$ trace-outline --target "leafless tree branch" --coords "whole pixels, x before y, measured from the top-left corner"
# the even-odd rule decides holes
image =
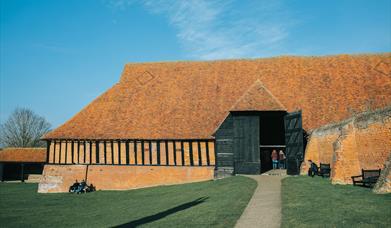
[[[25,108],[17,108],[11,115],[5,123],[0,125],[0,146],[7,147],[40,147],[46,145],[40,139],[43,135],[49,132],[52,125],[46,121],[46,119],[36,114],[32,110]]]

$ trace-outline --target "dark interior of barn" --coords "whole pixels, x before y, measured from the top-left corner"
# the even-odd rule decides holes
[[[21,163],[15,162],[13,163],[5,163],[1,165],[3,165],[3,169],[1,177],[1,181],[12,181],[19,180],[23,181],[28,178],[28,175],[33,174],[42,174],[44,164],[42,163]]]
[[[281,148],[285,153],[285,138],[284,121],[284,117],[287,113],[283,111],[269,111],[265,112],[260,112],[260,148],[261,170],[262,173],[272,169],[272,164],[271,153],[275,148],[278,152]]]

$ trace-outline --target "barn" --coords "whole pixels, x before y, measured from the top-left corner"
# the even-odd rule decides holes
[[[64,124],[42,138],[47,141],[47,164],[39,188],[40,192],[63,192],[76,179],[84,179],[102,189],[127,189],[158,185],[182,183],[205,180],[236,174],[259,174],[270,169],[270,150],[283,149],[287,156],[287,173],[293,175],[299,174],[308,136],[312,130],[348,118],[356,113],[391,106],[391,68],[390,53],[378,54],[311,57],[288,56],[269,58],[239,60],[139,63],[126,64],[119,81]]]
[[[5,148],[0,150],[0,181],[19,181],[24,182],[25,180],[29,182],[39,182],[46,160],[46,148]]]

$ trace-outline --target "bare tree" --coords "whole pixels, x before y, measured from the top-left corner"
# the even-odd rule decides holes
[[[46,121],[46,119],[36,114],[32,110],[25,108],[17,108],[10,116],[5,123],[0,125],[0,145],[4,147],[40,147],[45,145],[44,141],[39,141],[42,136],[50,131],[51,124]]]

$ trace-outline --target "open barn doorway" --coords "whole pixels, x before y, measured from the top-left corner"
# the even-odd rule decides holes
[[[284,111],[264,111],[260,113],[260,135],[259,133],[260,141],[260,146],[259,152],[260,150],[261,169],[261,173],[267,172],[273,168],[271,155],[273,150],[276,150],[278,153],[281,149],[285,154],[285,136],[284,117],[287,113]],[[285,168],[285,166],[282,167]]]
[[[301,111],[289,113],[285,111],[235,111],[230,114],[221,125],[215,134],[216,142],[216,175],[225,175],[225,173],[242,174],[258,174],[266,172],[272,169],[272,163],[271,154],[274,149],[278,151],[282,149],[286,158],[285,163],[288,175],[297,175],[299,168],[304,156],[305,139],[303,139],[303,133],[301,115]]]

